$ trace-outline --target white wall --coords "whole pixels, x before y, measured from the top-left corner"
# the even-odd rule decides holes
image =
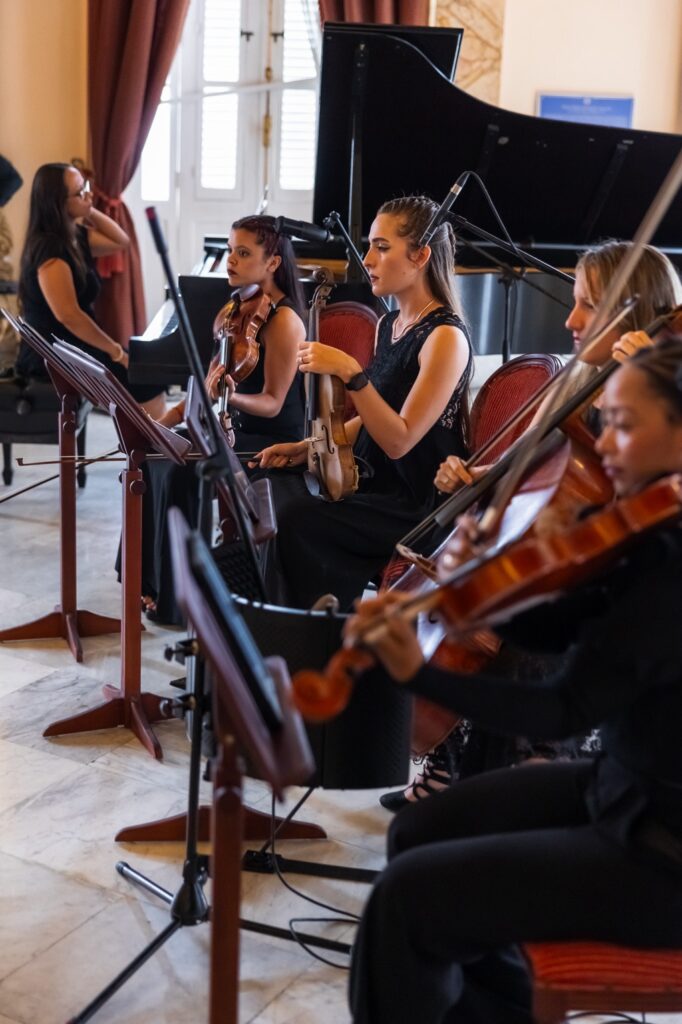
[[[499,106],[526,114],[536,113],[536,92],[625,94],[635,96],[633,128],[671,132],[682,131],[682,0],[506,0]]]

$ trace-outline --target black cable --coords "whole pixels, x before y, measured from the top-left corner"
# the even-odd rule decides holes
[[[320,917],[314,918],[293,918],[289,920],[288,924],[292,937],[297,944],[313,957],[330,966],[344,971],[350,968],[346,965],[338,964],[313,951],[301,938],[296,931],[294,924],[316,922],[322,923],[335,922],[349,924],[357,923],[360,919],[359,915],[338,908],[317,899],[299,890],[288,882],[279,868],[275,846],[276,840],[276,803],[274,793],[271,800],[271,836],[270,845],[272,853],[272,862],[279,881],[294,895],[337,916],[329,918]]]

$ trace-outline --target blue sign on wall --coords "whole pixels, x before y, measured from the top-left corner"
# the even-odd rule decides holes
[[[566,121],[627,128],[631,128],[634,102],[633,97],[613,97],[539,94],[538,113],[541,117]]]

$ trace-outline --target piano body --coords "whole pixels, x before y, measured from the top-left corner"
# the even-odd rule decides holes
[[[387,199],[401,194],[424,193],[440,202],[462,171],[475,170],[485,183],[514,242],[553,265],[571,269],[581,248],[607,238],[631,238],[682,145],[681,135],[552,121],[507,111],[474,98],[454,86],[443,69],[448,63],[432,49],[435,29],[409,32],[389,26],[328,25],[324,27],[313,219],[319,225],[332,210],[340,212],[356,245],[362,244],[377,208]],[[499,354],[504,304],[499,265],[513,260],[489,243],[466,244],[466,233],[461,231],[458,269],[464,305],[478,354]],[[570,340],[562,326],[571,303],[571,286],[548,275],[531,272],[527,279],[555,295],[557,304],[523,282],[514,286],[512,351],[568,351]],[[215,239],[207,239],[207,255],[198,273],[210,321],[228,294]],[[173,356],[169,341],[153,342],[160,321],[155,317],[155,327],[130,346],[131,379],[147,380],[142,369],[142,349],[157,344],[158,354],[149,359],[159,373],[167,363],[177,370],[185,358]],[[469,179],[452,211],[485,230],[499,235],[498,225],[474,180]],[[652,240],[682,267],[682,197],[677,197]],[[343,247],[333,242],[328,252],[304,242],[296,246],[300,259],[312,262],[320,257],[343,258]],[[369,288],[359,287],[371,303]],[[182,292],[189,299],[187,277]],[[205,353],[211,346],[202,334]]]

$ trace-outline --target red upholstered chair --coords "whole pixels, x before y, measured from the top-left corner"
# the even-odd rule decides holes
[[[569,1011],[592,1011],[598,1013],[625,1011],[660,1013],[682,1011],[682,950],[640,950],[599,943],[576,942],[527,944],[524,949],[534,971],[534,1012],[537,1024],[561,1024]]]
[[[533,354],[518,357],[501,366],[488,378],[479,391],[471,408],[469,448],[472,453],[478,451],[546,381],[552,377],[561,367],[561,359],[551,354]],[[524,430],[535,412],[531,411],[495,445],[485,459],[486,464],[495,461]],[[386,589],[402,576],[409,566],[409,561],[401,558],[392,560],[383,573],[381,589]]]
[[[335,347],[353,356],[364,369],[371,361],[374,351],[375,336],[378,317],[373,310],[363,304],[351,301],[344,301],[325,306],[320,315],[320,342]],[[355,408],[351,398],[346,397],[345,419],[355,416]]]
[[[470,416],[470,448],[473,453],[480,449],[513,415],[520,407],[562,367],[561,361],[557,356],[549,354],[530,354],[518,357],[502,365],[488,378],[479,391],[472,406]],[[527,427],[535,413],[533,409],[496,445],[486,457],[486,464],[496,460]]]

